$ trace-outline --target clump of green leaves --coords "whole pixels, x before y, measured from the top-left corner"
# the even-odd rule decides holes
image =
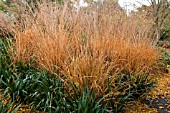
[[[162,36],[161,34],[161,39],[164,40],[168,39],[169,41],[170,35],[170,19],[168,18],[167,18],[164,23],[163,26],[162,31],[161,29]]]
[[[164,64],[165,66],[170,65],[170,56],[168,52],[164,49],[160,49],[161,53],[162,51],[162,55],[160,59],[161,60],[165,61],[164,62]]]

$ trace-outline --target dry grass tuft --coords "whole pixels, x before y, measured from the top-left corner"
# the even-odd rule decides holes
[[[16,26],[14,30],[15,36],[15,40],[13,50],[13,54],[12,58],[16,61],[20,60],[25,63],[29,63],[31,59],[34,59],[37,65],[44,68],[57,75],[58,75],[58,72],[65,76],[69,80],[73,82],[80,87],[84,84],[88,84],[89,88],[94,88],[100,92],[104,93],[108,90],[107,81],[109,77],[112,81],[114,85],[114,81],[119,73],[124,73],[128,70],[132,75],[142,74],[149,71],[154,73],[158,67],[159,53],[156,48],[152,46],[152,43],[147,36],[148,31],[152,25],[148,21],[143,18],[137,18],[132,16],[128,17],[126,15],[119,7],[114,4],[105,3],[99,7],[92,5],[87,8],[82,8],[78,11],[74,8],[66,3],[63,5],[59,5],[54,3],[48,2],[37,3],[37,9],[33,10],[29,7],[22,7],[20,16],[16,20]]]

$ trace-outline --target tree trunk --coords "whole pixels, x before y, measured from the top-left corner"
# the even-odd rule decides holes
[[[160,39],[160,33],[161,35],[160,31],[160,27],[158,25],[156,28],[156,38],[154,42],[154,45],[156,45]]]

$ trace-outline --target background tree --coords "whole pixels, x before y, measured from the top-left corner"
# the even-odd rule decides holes
[[[161,36],[161,30],[168,16],[169,14],[170,16],[170,4],[169,0],[149,0],[147,1],[151,4],[148,12],[151,17],[153,20],[154,24],[153,29],[154,27],[154,35],[156,38],[154,44],[158,44],[156,43],[160,40]]]

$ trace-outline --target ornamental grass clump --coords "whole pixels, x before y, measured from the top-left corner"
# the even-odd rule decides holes
[[[106,105],[109,110],[116,112],[120,111],[126,101],[129,99],[138,97],[152,87],[154,83],[150,75],[156,74],[159,70],[160,61],[159,59],[160,53],[152,44],[153,41],[147,35],[152,24],[148,19],[143,18],[139,18],[135,16],[127,16],[123,10],[118,6],[111,2],[107,2],[101,5],[97,6],[94,4],[89,4],[89,7],[77,9],[70,4],[65,2],[64,4],[58,4],[54,2],[48,2],[40,1],[35,4],[31,3],[28,4],[20,3],[14,17],[11,18],[10,24],[5,27],[7,21],[2,21],[1,27],[9,32],[13,36],[11,45],[8,50],[10,57],[9,59],[14,70],[14,72],[17,71],[18,62],[20,62],[24,65],[31,66],[31,63],[34,63],[34,69],[41,71],[42,69],[47,71],[51,74],[55,75],[54,82],[50,76],[50,79],[46,76],[39,81],[35,81],[36,86],[39,83],[37,91],[30,92],[29,88],[23,85],[22,76],[19,80],[20,84],[15,79],[12,86],[9,81],[9,86],[15,90],[8,91],[14,101],[17,97],[11,95],[19,96],[22,100],[27,102],[39,109],[44,111],[51,110],[50,106],[52,105],[55,111],[65,109],[65,104],[69,103],[68,111],[77,111],[78,108],[81,111],[78,106],[83,106],[79,103],[82,103],[85,108],[92,102],[98,102],[102,107]],[[53,93],[55,97],[59,94],[64,98],[60,103],[59,97],[54,100],[56,101],[49,101],[49,98],[53,98]],[[32,77],[36,79],[40,75],[36,73],[33,74],[28,72],[26,78]],[[62,83],[62,90],[54,90],[60,80]],[[33,85],[32,78],[30,81],[26,79],[24,82],[30,87],[29,84]],[[25,89],[29,93],[19,93]],[[95,95],[95,101],[93,101],[93,92]],[[83,97],[86,93],[88,98]],[[33,94],[31,98],[33,98],[31,101],[30,96],[31,94]],[[18,75],[23,75],[25,71]],[[87,103],[83,100],[87,98]],[[1,77],[5,77],[3,73]],[[52,93],[52,97],[48,95]],[[16,86],[21,84],[21,87]],[[47,90],[44,90],[45,86]],[[45,98],[41,100],[43,96]],[[58,106],[63,106],[59,108]]]
[[[108,78],[112,78],[113,85],[115,79],[120,73],[124,73],[128,70],[132,75],[144,74],[146,72],[156,72],[158,67],[159,59],[159,53],[156,48],[152,46],[152,42],[146,36],[147,30],[149,29],[150,25],[143,20],[144,25],[138,26],[138,20],[134,21],[134,17],[127,17],[124,13],[119,7],[114,4],[105,4],[98,8],[92,5],[91,5],[86,8],[77,10],[73,7],[66,3],[62,5],[57,4],[52,2],[39,2],[36,6],[37,8],[33,9],[29,7],[21,7],[27,9],[23,10],[23,8],[20,13],[20,18],[16,18],[16,26],[14,32],[15,36],[15,40],[13,46],[13,56],[14,61],[20,61],[20,60],[24,63],[28,63],[33,59],[36,63],[37,67],[41,67],[46,69],[58,76],[58,72],[61,75],[66,77],[69,81],[73,82],[78,86],[87,85],[91,88],[94,88],[100,92],[106,92],[107,88],[107,82]]]
[[[69,90],[72,95],[74,92],[69,83],[73,83],[77,88],[83,89],[85,85],[90,89],[94,89],[99,98],[103,95],[110,94],[109,98],[114,101],[119,101],[113,104],[119,109],[127,98],[134,96],[133,94],[139,94],[144,92],[137,92],[143,88],[152,86],[152,82],[146,73],[154,74],[159,71],[160,59],[159,61],[160,53],[152,44],[152,40],[148,38],[148,31],[151,27],[152,23],[144,18],[139,18],[131,16],[127,16],[123,10],[118,6],[116,4],[107,2],[101,5],[97,6],[94,4],[89,4],[89,7],[77,9],[70,4],[66,3],[62,4],[57,4],[54,2],[45,2],[41,1],[41,2],[36,3],[35,7],[27,4],[23,5],[18,11],[20,11],[18,15],[13,20],[15,24],[11,28],[11,32],[14,37],[13,45],[11,47],[11,58],[14,63],[21,61],[26,64],[34,60],[36,68],[40,69],[43,68],[61,79],[65,86],[70,87]]]

